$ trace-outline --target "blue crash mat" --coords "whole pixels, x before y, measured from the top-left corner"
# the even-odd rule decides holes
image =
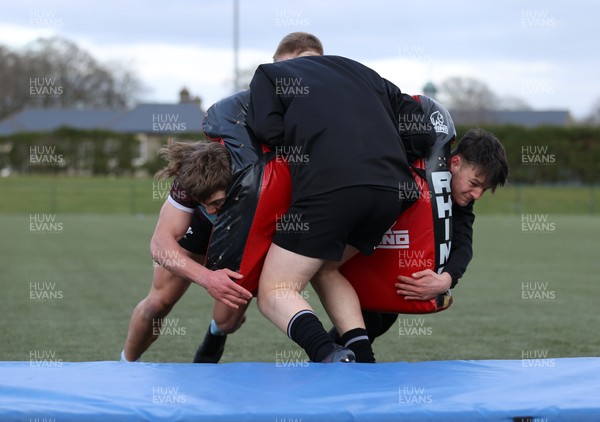
[[[310,421],[512,421],[600,421],[600,358],[560,358],[515,360],[406,362],[370,364],[317,364],[298,361],[289,363],[169,364],[107,362],[0,362],[0,421],[188,421],[269,421],[273,422]]]

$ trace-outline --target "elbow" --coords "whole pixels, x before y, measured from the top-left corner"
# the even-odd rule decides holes
[[[278,113],[272,113],[267,115],[260,119],[254,116],[249,111],[247,117],[246,123],[255,138],[260,142],[271,148],[278,146],[283,145],[285,138],[284,134],[283,115]]]
[[[161,252],[163,249],[163,243],[161,240],[160,236],[155,233],[154,234],[150,242],[150,254],[152,259],[157,262],[160,263]]]
[[[257,129],[253,129],[253,134],[256,139],[263,144],[272,149],[276,148],[275,147],[283,145],[284,141],[283,131],[266,130],[262,130],[259,128],[255,128]]]
[[[273,149],[284,144],[284,138],[282,137],[273,137],[263,141],[264,144],[270,148]]]

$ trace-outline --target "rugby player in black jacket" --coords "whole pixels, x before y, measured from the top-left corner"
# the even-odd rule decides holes
[[[398,129],[397,117],[404,97],[398,88],[364,65],[337,55],[301,58],[259,66],[251,82],[251,98],[246,122],[257,138],[280,154],[289,157],[292,186],[292,203],[283,220],[300,222],[301,230],[284,230],[276,232],[259,282],[258,305],[263,314],[305,350],[313,362],[355,361],[355,355],[351,350],[335,345],[308,303],[300,294],[311,279],[325,280],[345,305],[338,311],[338,330],[346,332],[361,362],[376,362],[374,357],[362,317],[358,297],[350,284],[339,272],[339,266],[359,252],[369,255],[379,243],[383,234],[411,203],[401,198],[412,198],[410,192],[400,193],[400,187],[406,191],[417,191]],[[295,162],[298,155],[307,158],[299,163]]]

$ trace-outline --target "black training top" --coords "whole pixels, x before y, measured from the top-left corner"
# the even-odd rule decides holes
[[[463,207],[453,204],[452,209],[452,244],[450,254],[447,262],[444,267],[444,272],[448,272],[452,278],[451,288],[454,288],[465,272],[473,256],[472,242],[473,234],[473,225],[475,218],[473,210],[474,200]]]
[[[292,201],[350,186],[369,185],[397,191],[417,188],[407,163],[406,154],[399,134],[397,117],[402,101],[402,94],[399,88],[382,78],[373,70],[353,60],[336,56],[310,56],[259,66],[250,84],[251,96],[247,117],[248,126],[259,140],[275,150],[279,154],[288,157],[293,183]]]

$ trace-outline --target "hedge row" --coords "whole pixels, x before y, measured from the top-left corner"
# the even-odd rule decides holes
[[[483,128],[494,133],[501,141],[505,148],[510,167],[509,181],[513,183],[539,184],[543,183],[562,184],[596,184],[600,182],[600,127],[574,127],[562,128],[549,126],[533,128],[527,128],[516,126],[487,126]],[[458,139],[467,131],[468,127],[457,127]]]
[[[0,137],[0,169],[7,169],[20,174],[69,174],[97,176],[102,175],[127,176],[133,174],[134,170],[146,169],[151,175],[165,164],[158,156],[140,167],[136,167],[134,159],[138,156],[139,142],[134,134],[126,134],[100,130],[81,130],[69,128],[61,128],[49,133],[21,133],[8,136]],[[198,135],[182,134],[175,136],[164,136],[160,143],[165,144],[169,138],[178,138],[183,136],[187,139],[198,139]]]
[[[135,170],[133,160],[137,154],[138,142],[133,134],[122,134],[103,131],[86,131],[63,128],[50,133],[24,133],[0,138],[0,169],[9,168],[18,173],[40,174],[49,173],[60,173],[102,175],[129,175]],[[571,127],[567,128],[549,127],[527,128],[515,126],[490,126],[484,128],[493,132],[502,142],[505,148],[510,166],[510,182],[533,184],[547,183],[578,184],[596,184],[600,182],[600,127]],[[157,159],[144,165],[151,174],[164,164]],[[468,127],[457,127],[458,138],[467,131]]]
[[[21,133],[4,137],[0,141],[4,146],[5,153],[0,155],[2,168],[9,168],[14,172],[27,174],[64,173],[99,175],[114,174],[118,175],[131,173],[133,169],[133,162],[138,146],[137,141],[133,135],[125,134],[120,134],[99,130],[85,131],[66,128],[62,128],[50,133]]]

